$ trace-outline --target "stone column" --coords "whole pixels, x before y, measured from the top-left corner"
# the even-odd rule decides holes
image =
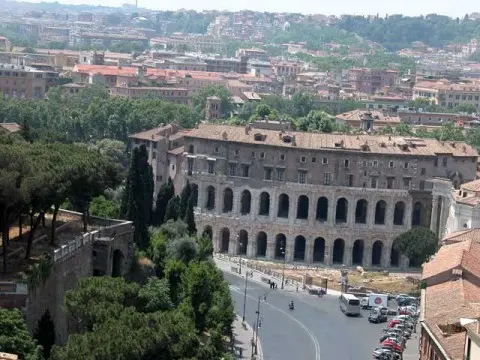
[[[202,213],[204,208],[205,208],[205,202],[206,200],[205,195],[206,187],[204,182],[202,180],[198,185],[198,197],[197,206],[200,213]]]
[[[434,196],[432,200],[432,210],[431,215],[430,230],[437,234],[438,222],[438,214],[437,216],[438,210],[438,196]]]
[[[313,193],[309,193],[311,194],[308,194],[309,198],[309,209],[308,218],[309,226],[313,226],[315,225],[316,211],[316,205],[315,196]]]
[[[376,199],[372,199],[374,200],[369,201],[367,207],[368,205],[367,212],[367,227],[371,229],[372,228],[374,228],[375,224],[375,213],[377,200]]]
[[[298,197],[296,193],[289,193],[289,219],[288,219],[290,227],[291,226],[293,226],[295,222],[296,216],[297,205]]]
[[[332,241],[325,239],[325,249],[324,260],[324,264],[328,266],[331,266],[333,262],[333,241]]]
[[[270,239],[271,237],[269,233],[267,236],[267,244],[266,259],[268,260],[272,260],[274,259],[275,251],[275,241],[274,236],[271,241]]]
[[[392,245],[390,244],[388,245],[384,244],[382,248],[381,266],[384,268],[389,268],[390,266],[391,256],[391,251]]]
[[[285,254],[287,263],[288,262],[292,262],[294,257],[294,236],[290,235],[287,235],[286,244],[286,254]]]
[[[412,215],[413,207],[412,198],[409,198],[406,204],[404,215],[404,222],[403,222],[406,229],[410,229],[411,228],[412,220]]]
[[[254,234],[253,233],[253,237],[250,233],[249,236],[247,251],[247,256],[251,258],[255,258],[257,254],[256,255],[257,249],[257,240]]]
[[[213,231],[212,240],[213,245],[214,249],[214,252],[219,252],[221,247],[221,243],[220,245],[221,239],[220,232],[221,230],[217,231]]]
[[[218,185],[215,189],[215,209],[214,213],[219,215],[220,214],[222,213],[223,195],[223,191],[224,191],[223,187],[219,186]]]
[[[438,224],[438,234],[439,242],[443,237],[445,232],[446,224],[449,212],[449,202],[446,197],[442,197],[442,202],[440,218],[440,224]]]
[[[258,215],[259,203],[259,199],[256,191],[250,190],[251,195],[250,214],[249,214],[252,221],[254,221],[257,215]]]
[[[345,246],[343,260],[343,264],[347,266],[351,266],[352,265],[353,249],[353,243],[352,245],[349,241],[345,240]]]
[[[371,244],[366,242],[364,246],[363,259],[363,261],[362,266],[365,268],[371,267],[372,263],[372,246]]]
[[[308,237],[306,240],[305,262],[307,264],[311,264],[313,261],[314,240],[313,238],[314,237]]]
[[[273,222],[275,221],[277,217],[278,207],[278,198],[277,193],[275,189],[272,189],[272,190],[270,194],[270,202],[269,217],[271,222]]]
[[[334,196],[330,197],[328,197],[328,221],[327,221],[329,226],[334,226],[335,224],[335,220],[336,204],[336,200]]]
[[[234,190],[233,193],[233,206],[232,213],[234,217],[238,217],[240,213],[240,208],[241,194],[238,190]]]
[[[346,196],[347,202],[348,200],[347,211],[347,223],[346,223],[348,227],[353,227],[355,223],[355,216],[356,202],[354,198],[349,197],[347,198]]]

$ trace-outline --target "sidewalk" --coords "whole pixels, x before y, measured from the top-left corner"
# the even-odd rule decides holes
[[[276,282],[278,291],[281,287],[282,276],[281,272],[275,272],[265,268],[264,273],[258,269],[254,269],[247,266],[248,262],[242,259],[242,276],[244,272],[244,269],[252,272],[253,273],[249,281],[251,280],[268,285],[268,280]],[[239,257],[231,256],[223,254],[214,254],[214,260],[218,267],[225,271],[238,273],[240,266],[239,261]],[[284,290],[282,291],[293,292],[309,292],[302,287],[302,283],[285,277]],[[327,295],[339,296],[342,292],[335,290],[327,289]],[[318,288],[317,286],[313,286],[314,288]]]
[[[252,349],[253,351],[252,343],[254,336],[254,332],[252,328],[246,323],[242,324],[242,320],[240,316],[237,315],[236,319],[234,320],[233,327],[234,340],[235,354],[235,359],[241,360],[248,359],[263,360],[263,355],[260,340],[258,337],[257,344],[258,348],[256,357],[252,357]]]

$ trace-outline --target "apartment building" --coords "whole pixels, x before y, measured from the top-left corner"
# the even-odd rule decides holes
[[[428,99],[433,104],[451,108],[458,106],[461,104],[471,104],[478,110],[480,103],[480,84],[476,83],[451,83],[447,81],[431,82],[426,82],[418,82],[413,89],[413,100],[420,98]]]
[[[120,96],[132,98],[140,98],[149,96],[153,96],[161,98],[178,104],[189,105],[189,95],[187,89],[180,88],[166,87],[146,87],[140,86],[132,87],[117,86],[110,88],[110,96]]]
[[[366,131],[373,131],[382,127],[389,126],[394,127],[400,124],[401,122],[400,118],[393,113],[386,111],[382,111],[360,110],[355,110],[340,114],[335,117],[336,124],[346,125]]]
[[[430,261],[424,264],[422,278],[426,285],[426,289],[422,290],[421,305],[420,360],[474,360],[480,358],[479,324],[480,314],[480,246],[478,237],[473,238],[449,245],[444,245]]]
[[[434,177],[446,178],[448,182],[475,179],[478,155],[472,147],[461,143],[442,143],[436,140],[399,137],[360,135],[347,135],[293,132],[288,123],[269,121],[257,121],[252,126],[242,127],[208,124],[201,124],[184,135],[184,177],[199,187],[196,216],[198,230],[212,233],[215,251],[269,259],[284,258],[296,262],[374,266],[387,268],[391,266],[407,266],[408,260],[398,254],[392,247],[394,238],[414,226],[430,227],[432,218],[437,216],[438,204],[432,212],[432,198],[438,196],[428,181]]]
[[[225,49],[225,44],[217,38],[211,36],[205,35],[188,35],[176,33],[169,37],[158,37],[150,39],[150,47],[156,47],[163,46],[164,48],[177,47],[187,47],[197,52],[216,53],[223,53]]]
[[[440,126],[448,124],[467,124],[478,118],[470,115],[451,113],[422,112],[416,110],[403,109],[397,112],[397,114],[402,122],[412,125],[436,126]]]
[[[0,51],[9,52],[11,49],[11,43],[6,37],[0,36]]]
[[[299,66],[297,63],[287,62],[279,62],[273,64],[273,71],[276,76],[283,77],[292,77],[296,76],[299,71]]]
[[[49,78],[47,72],[35,69],[31,67],[0,64],[0,93],[5,98],[36,99],[44,99],[47,87],[47,82]]]
[[[396,82],[396,78],[398,74],[397,71],[391,70],[378,70],[367,68],[353,68],[349,70],[349,81],[352,87],[357,91],[368,94],[373,94],[377,92],[377,91],[386,87],[390,87],[394,86]]]
[[[247,57],[252,60],[265,61],[266,63],[269,59],[267,54],[265,50],[261,49],[251,48],[241,48],[236,51],[236,57],[240,57],[243,56]]]

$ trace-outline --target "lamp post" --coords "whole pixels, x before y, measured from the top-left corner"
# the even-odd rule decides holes
[[[258,302],[256,314],[257,316],[255,325],[254,330],[254,335],[252,343],[252,359],[258,352],[258,334],[260,326],[260,310],[261,296],[258,297]],[[266,292],[263,296],[264,300],[265,302],[266,300],[266,294],[267,296]]]
[[[241,255],[242,255],[243,242],[239,242],[238,250],[239,260],[239,272],[240,276],[242,272],[242,259]],[[239,235],[237,235],[236,237],[237,243],[239,239]]]
[[[245,321],[246,309],[247,290],[248,282],[248,271],[246,271],[245,276],[245,286],[244,293],[243,310],[243,314],[242,319],[243,323]]]
[[[285,272],[286,260],[286,241],[285,241],[280,249],[282,252],[283,258],[282,274],[282,278],[281,289],[284,289]]]

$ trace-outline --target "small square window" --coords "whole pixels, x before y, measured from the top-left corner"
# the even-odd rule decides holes
[[[255,153],[253,150],[251,153],[251,157],[254,158],[255,158]]]
[[[305,156],[301,156],[300,160],[302,163],[306,162],[306,157]]]
[[[263,152],[260,153],[260,158],[263,159],[265,158],[265,153]]]
[[[378,162],[379,161],[375,160],[373,162],[373,167],[378,167]]]
[[[239,151],[237,148],[235,151],[235,156],[239,156]]]
[[[327,163],[328,165],[328,158],[324,157],[322,160],[322,164],[326,165]]]
[[[316,157],[312,157],[312,163],[316,163]]]
[[[285,154],[280,154],[280,160],[283,161],[285,160]]]
[[[408,169],[409,165],[409,163],[407,162],[404,163],[404,168],[407,169]]]
[[[389,166],[390,168],[394,168],[394,161],[389,161]]]
[[[215,147],[215,153],[218,153],[219,152],[219,148],[217,147]]]

